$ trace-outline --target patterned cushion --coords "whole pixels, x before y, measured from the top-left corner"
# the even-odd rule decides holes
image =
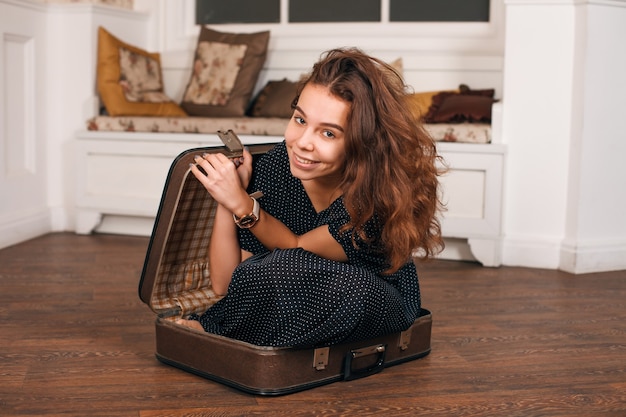
[[[137,102],[158,102],[171,101],[163,92],[163,86],[158,61],[147,55],[142,55],[134,52],[126,48],[119,47],[120,61],[120,76],[119,83],[122,87],[125,96],[128,101]]]
[[[195,53],[192,73],[183,96],[181,105],[189,115],[209,117],[234,117],[243,116],[247,108],[260,72],[265,61],[269,39],[269,31],[245,34],[224,33],[212,30],[202,25]]]
[[[153,132],[166,133],[198,133],[215,134],[217,130],[226,130],[231,129],[240,135],[261,135],[282,137],[290,119],[286,118],[245,117],[235,118],[206,118],[196,117],[178,118],[156,117],[112,117],[98,116],[87,121],[87,130],[98,131]],[[491,143],[491,125],[483,123],[468,123],[442,124],[424,124],[425,128],[435,141],[475,143]]]
[[[283,136],[289,120],[282,118],[260,118],[250,117],[228,118],[212,118],[190,117],[183,118],[151,117],[113,117],[99,116],[88,120],[87,125],[88,130],[99,131],[153,132],[164,133],[200,133],[215,134],[219,130],[226,130],[231,129],[239,135]]]
[[[192,102],[198,104],[206,104],[214,106],[223,106],[227,104],[231,96],[247,47],[246,45],[232,45],[215,42],[200,42],[197,47],[192,76],[183,98],[183,102]]]
[[[159,53],[150,53],[121,41],[100,26],[98,33],[98,48],[97,81],[98,93],[109,115],[114,116],[186,116],[185,112],[163,92],[160,58]]]

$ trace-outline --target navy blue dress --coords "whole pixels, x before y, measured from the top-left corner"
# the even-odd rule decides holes
[[[349,233],[340,233],[341,226],[347,223],[349,216],[341,198],[336,199],[327,209],[317,213],[299,180],[291,175],[284,141],[264,155],[256,164],[249,191],[261,191],[265,194],[257,201],[265,211],[280,220],[296,234],[302,234],[322,225],[328,225],[330,233],[342,246],[348,258],[347,263],[328,260],[300,248],[268,251],[249,230],[239,230],[240,247],[255,254],[236,268],[226,296],[200,316],[196,317],[206,331],[262,346],[312,347],[366,339],[407,329],[420,314],[420,291],[415,266],[407,253],[407,263],[392,275],[382,275],[388,265],[373,243],[365,246],[362,241],[359,250],[354,247]],[[376,225],[374,219],[367,224],[368,233],[376,233]]]

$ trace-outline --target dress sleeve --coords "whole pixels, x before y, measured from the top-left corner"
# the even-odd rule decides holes
[[[366,234],[374,238],[370,241],[366,242],[357,237],[353,243],[353,230],[349,229],[345,231],[341,230],[342,226],[349,222],[350,217],[343,203],[343,199],[339,199],[329,208],[331,209],[327,220],[330,233],[335,239],[342,246],[350,264],[361,266],[371,272],[379,275],[389,266],[383,253],[378,248],[379,227],[377,225],[376,219],[371,219],[366,225]]]

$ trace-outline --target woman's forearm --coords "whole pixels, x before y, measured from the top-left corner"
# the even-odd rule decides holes
[[[238,239],[236,226],[233,221],[232,214],[224,207],[220,204],[217,208],[215,216],[213,230],[208,250],[210,270],[210,278],[212,283],[212,287],[216,294],[221,295],[225,295],[231,280],[232,274],[234,270],[241,261],[241,250]]]
[[[269,250],[295,248],[302,248],[324,258],[343,262],[348,259],[341,245],[333,238],[328,229],[327,225],[321,226],[302,235],[298,235],[294,233],[283,223],[263,210],[260,210],[259,221],[250,229],[253,233],[262,244]]]

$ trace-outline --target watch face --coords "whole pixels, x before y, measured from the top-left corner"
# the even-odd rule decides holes
[[[240,218],[238,223],[239,227],[244,228],[249,228],[253,226],[256,222],[257,218],[252,215],[247,215]]]

